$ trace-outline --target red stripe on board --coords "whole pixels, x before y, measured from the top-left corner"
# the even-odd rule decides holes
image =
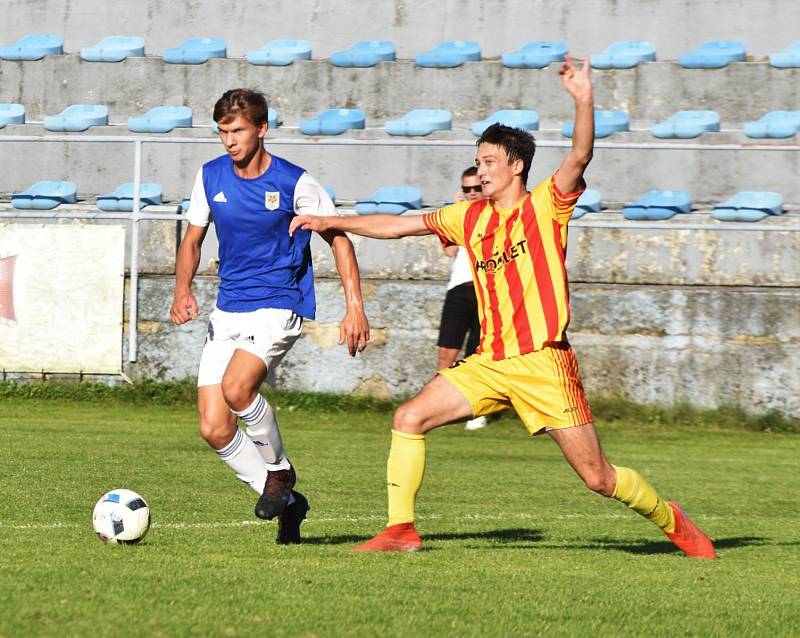
[[[485,273],[486,277],[486,291],[489,302],[489,313],[484,313],[485,318],[490,312],[494,334],[491,346],[493,360],[501,360],[505,358],[505,352],[502,337],[502,317],[500,313],[494,273],[487,269]],[[494,234],[499,225],[499,213],[493,209],[481,243],[483,261],[487,262],[493,257]]]
[[[546,341],[556,340],[559,328],[558,321],[558,309],[546,255],[536,219],[531,196],[527,196],[523,204],[523,212],[522,216],[524,232],[528,243],[528,249],[532,263],[547,332]]]
[[[519,354],[525,354],[534,350],[533,345],[532,333],[525,303],[522,284],[517,263],[513,258],[504,266],[504,273],[509,289],[512,311],[512,318],[518,345]],[[506,236],[504,248],[505,255],[510,255],[512,246],[511,241],[512,226],[519,216],[519,211],[515,210],[506,222],[505,227]]]

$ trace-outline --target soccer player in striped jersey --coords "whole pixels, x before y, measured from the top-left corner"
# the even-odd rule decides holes
[[[476,163],[485,198],[477,202],[462,202],[419,216],[295,217],[289,228],[326,232],[333,228],[376,238],[392,238],[436,234],[442,241],[463,245],[469,253],[478,301],[482,338],[477,352],[458,365],[441,371],[414,398],[399,407],[393,418],[392,442],[387,467],[389,518],[387,528],[356,549],[363,551],[414,551],[422,545],[414,524],[414,506],[425,468],[425,434],[445,424],[513,407],[531,434],[547,433],[556,441],[565,457],[590,490],[617,499],[658,526],[685,554],[697,558],[716,558],[713,544],[673,502],[664,501],[636,470],[610,464],[601,447],[583,391],[576,360],[565,334],[570,316],[566,268],[567,224],[580,194],[585,188],[583,174],[593,154],[594,120],[593,94],[588,60],[578,69],[569,54],[559,69],[560,79],[576,105],[572,147],[556,172],[528,192],[525,186],[536,143],[529,133],[497,124],[487,128],[477,143]]]
[[[300,167],[267,152],[263,144],[267,129],[267,101],[261,93],[243,88],[227,91],[216,103],[213,114],[226,154],[204,164],[198,171],[187,216],[189,224],[176,258],[176,281],[171,312],[173,323],[182,324],[197,316],[199,307],[190,287],[199,264],[202,243],[212,219],[219,242],[220,284],[215,308],[211,314],[198,374],[198,403],[201,435],[240,479],[261,495],[254,509],[258,518],[278,519],[278,544],[300,543],[300,526],[309,508],[304,495],[294,491],[296,473],[286,454],[274,412],[259,390],[300,335],[305,318],[313,319],[316,310],[309,232],[288,237],[289,221],[297,214],[336,215],[334,205],[322,186]],[[351,241],[342,232],[330,231],[321,235],[330,244],[345,294],[346,311],[340,327],[340,342],[346,342],[351,355],[365,347],[370,333],[363,307],[358,266]],[[237,427],[237,416],[246,424],[246,430]]]

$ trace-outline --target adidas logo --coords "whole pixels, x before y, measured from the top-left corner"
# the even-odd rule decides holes
[[[214,203],[215,202],[222,203],[227,203],[227,200],[223,191],[219,191],[213,198]]]

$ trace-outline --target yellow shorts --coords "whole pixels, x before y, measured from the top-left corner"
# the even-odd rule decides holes
[[[589,407],[585,397],[574,352],[568,344],[554,344],[541,350],[497,361],[476,354],[455,363],[450,368],[439,371],[469,401],[475,417],[514,408],[531,435],[541,434],[550,429],[567,428],[591,423],[592,419]]]

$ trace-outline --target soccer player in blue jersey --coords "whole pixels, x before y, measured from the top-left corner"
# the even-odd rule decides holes
[[[199,263],[202,242],[213,219],[219,243],[219,289],[216,306],[211,314],[198,374],[198,401],[201,435],[243,482],[260,494],[255,510],[256,516],[270,520],[278,516],[278,544],[300,542],[300,525],[309,508],[305,496],[293,490],[296,474],[285,453],[274,411],[258,390],[299,336],[305,319],[313,319],[316,312],[309,231],[288,234],[289,222],[296,214],[335,215],[335,207],[324,189],[303,169],[266,151],[263,142],[268,127],[265,95],[245,88],[227,91],[216,103],[213,114],[226,154],[204,164],[197,174],[187,215],[189,224],[176,258],[176,283],[171,311],[172,322],[182,324],[198,315],[198,305],[190,287]],[[343,232],[335,231],[322,235],[330,245],[344,288],[346,311],[340,327],[340,343],[346,342],[351,356],[365,348],[370,330],[363,308],[359,272],[352,244]],[[237,427],[237,416],[247,425],[244,431]]]

